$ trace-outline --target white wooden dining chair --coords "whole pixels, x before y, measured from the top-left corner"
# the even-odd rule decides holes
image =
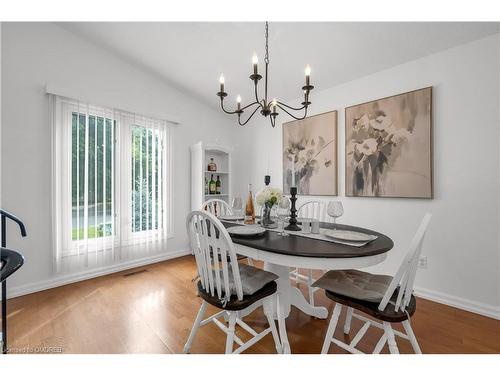
[[[209,212],[216,217],[220,217],[228,215],[233,215],[233,211],[229,204],[223,200],[214,198],[208,200],[203,203],[201,209]],[[239,255],[237,260],[247,259],[248,264],[254,266],[253,259],[243,256]]]
[[[315,286],[325,289],[326,296],[336,302],[322,348],[322,355],[327,353],[332,342],[342,348],[352,353],[362,353],[356,347],[371,325],[385,331],[374,348],[373,353],[380,353],[387,342],[390,354],[400,353],[395,340],[395,336],[409,340],[415,353],[421,354],[421,350],[410,324],[410,319],[416,311],[416,302],[413,292],[413,288],[419,259],[425,234],[432,215],[428,212],[424,217],[410,245],[409,250],[394,277],[383,275],[376,275],[356,270],[338,271],[330,271],[314,283]],[[344,333],[349,335],[351,322],[353,317],[365,322],[349,344],[333,337],[343,305],[347,307],[346,319],[344,325]],[[405,333],[393,329],[392,323],[402,322]],[[371,319],[353,312],[356,309],[377,319],[378,321]]]
[[[297,218],[307,218],[314,219],[325,222],[327,221],[326,208],[326,203],[321,201],[307,201],[300,205],[297,211]],[[315,301],[314,294],[319,288],[311,287],[314,281],[311,269],[307,270],[307,275],[300,273],[300,268],[294,268],[290,273],[291,280],[297,283],[302,283],[307,285],[310,305],[315,306]]]
[[[213,198],[208,200],[203,203],[201,209],[209,212],[216,217],[228,215],[232,215],[233,213],[232,209],[231,208],[227,202],[221,199],[219,199]]]
[[[193,211],[187,216],[186,225],[191,247],[195,257],[198,275],[197,290],[198,294],[203,300],[184,348],[184,353],[188,353],[198,330],[202,326],[212,322],[227,335],[225,353],[239,354],[260,340],[269,333],[272,333],[277,353],[283,352],[272,313],[274,303],[278,311],[278,319],[280,330],[285,330],[284,319],[277,304],[277,285],[275,281],[278,276],[270,272],[244,264],[238,263],[234,245],[227,231],[220,221],[213,215],[206,211]],[[262,305],[269,327],[258,333],[239,318],[244,310],[254,310],[256,305]],[[253,336],[245,343],[236,335],[235,330],[237,325]],[[208,303],[221,311],[207,318],[203,319]],[[219,318],[226,318],[228,324],[223,323]],[[236,349],[232,350],[235,342],[240,346]]]

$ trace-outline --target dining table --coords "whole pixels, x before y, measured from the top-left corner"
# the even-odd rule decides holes
[[[320,228],[351,231],[375,235],[376,239],[361,247],[311,237],[298,233],[287,231],[287,236],[280,235],[278,231],[267,230],[259,236],[250,237],[244,236],[230,235],[235,246],[236,253],[264,263],[264,269],[277,274],[277,303],[273,308],[273,315],[276,320],[279,312],[285,319],[290,315],[291,306],[294,306],[306,314],[319,319],[326,319],[329,311],[323,306],[313,306],[306,299],[299,288],[291,283],[290,276],[290,268],[299,268],[317,270],[342,270],[363,268],[379,264],[386,259],[388,251],[393,248],[393,242],[388,236],[368,229],[350,225],[336,224],[321,222]],[[279,329],[283,349],[286,354],[291,352],[285,327]],[[226,228],[237,225],[243,225],[242,223],[222,221]],[[251,312],[244,312],[244,316]]]

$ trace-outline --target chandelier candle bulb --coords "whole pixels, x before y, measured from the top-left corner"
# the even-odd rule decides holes
[[[238,95],[236,99],[237,103],[237,110],[240,111],[241,109],[241,100],[242,100],[240,95]]]
[[[306,82],[306,86],[309,86],[310,85],[310,81],[311,67],[308,65],[307,64],[305,70]]]
[[[253,68],[253,74],[256,75],[258,74],[258,58],[255,52],[254,53],[252,58]]]
[[[223,74],[221,74],[219,79],[220,87],[220,91],[221,93],[224,92],[224,88],[225,80]]]

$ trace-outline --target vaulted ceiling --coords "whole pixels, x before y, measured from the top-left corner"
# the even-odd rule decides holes
[[[303,23],[270,23],[269,41],[270,47],[270,96],[285,99],[299,98],[304,79],[304,67],[308,62],[312,68],[311,82],[320,90],[452,47],[499,32],[499,23],[432,23],[428,22],[412,23]],[[203,101],[214,108],[220,103],[217,96],[219,75],[223,72],[226,79],[226,90],[230,95],[228,100],[233,101],[237,94],[248,100],[253,96],[252,85],[248,77],[252,72],[251,58],[254,51],[258,54],[261,72],[263,68],[264,46],[264,22],[260,23],[167,23],[80,22],[76,23],[58,23],[64,28],[104,47]]]

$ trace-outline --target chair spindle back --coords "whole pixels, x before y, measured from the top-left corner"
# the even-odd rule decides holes
[[[243,295],[238,263],[234,245],[226,229],[218,219],[212,214],[206,211],[192,211],[188,216],[186,220],[187,231],[191,248],[195,256],[198,273],[202,286],[205,290],[213,296],[217,295],[218,299],[227,298],[231,295],[230,286],[231,280],[234,285],[236,290],[236,294],[239,300],[243,300]]]
[[[217,217],[221,216],[232,215],[233,213],[231,208],[228,203],[223,200],[219,199],[210,199],[206,201],[202,205],[201,209],[209,212],[213,215]]]
[[[379,310],[384,310],[389,302],[397,287],[400,286],[395,304],[395,311],[399,310],[404,311],[410,302],[413,290],[416,273],[423,242],[427,228],[433,214],[427,213],[422,220],[420,225],[410,245],[410,248],[394,277],[378,307]]]
[[[297,211],[297,217],[300,217],[312,219],[316,219],[322,222],[327,221],[326,203],[321,201],[309,201],[302,203],[299,207]]]

